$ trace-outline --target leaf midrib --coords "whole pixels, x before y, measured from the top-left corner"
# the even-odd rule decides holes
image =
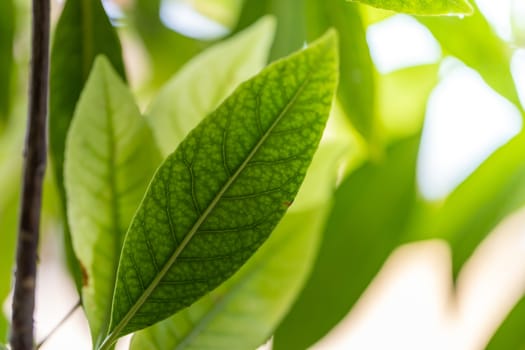
[[[100,350],[104,349],[109,346],[115,341],[119,334],[146,301],[175,262],[181,253],[213,210],[225,193],[237,179],[257,152],[263,145],[274,129],[293,106],[309,81],[308,75],[295,92],[291,99],[286,105],[274,121],[256,144],[251,151],[232,176],[228,180],[210,203],[206,209],[201,215],[172,255],[139,298],[122,319],[106,338],[102,344]]]
[[[175,350],[182,350],[189,346],[194,339],[205,330],[205,329],[227,305],[242,289],[246,285],[256,277],[258,272],[265,268],[269,259],[266,256],[272,256],[273,250],[268,249],[262,257],[246,272],[242,278],[229,289],[222,298],[212,306],[187,335],[184,336],[176,347]],[[280,247],[292,239],[293,235],[283,235],[278,241],[274,242],[271,246]]]

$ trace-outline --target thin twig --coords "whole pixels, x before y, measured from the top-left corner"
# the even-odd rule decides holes
[[[23,177],[17,246],[15,281],[12,308],[13,309],[10,342],[13,350],[28,350],[33,349],[33,319],[35,295],[37,250],[39,238],[39,231],[42,191],[42,184],[46,166],[47,143],[46,136],[46,127],[48,96],[50,0],[33,0],[32,15],[32,48],[29,84],[29,100],[27,126],[24,155]]]
[[[81,305],[81,301],[79,299],[78,301],[68,312],[59,322],[36,346],[36,350],[40,349],[43,344],[64,324],[74,313]]]

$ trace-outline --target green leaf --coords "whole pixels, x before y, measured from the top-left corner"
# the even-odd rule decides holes
[[[11,75],[13,64],[13,54],[12,54],[15,23],[15,10],[13,0],[4,0],[0,2],[0,84],[0,127],[7,122],[7,118],[10,110],[11,88]]]
[[[307,211],[287,213],[270,237],[263,245],[234,276],[214,291],[201,299],[189,308],[181,311],[172,317],[138,333],[132,338],[131,350],[148,349],[153,350],[176,349],[212,349],[216,350],[245,349],[255,349],[270,337],[274,328],[283,317],[299,291],[313,263],[327,207],[317,206]]]
[[[314,156],[303,184],[295,200],[293,205],[267,241],[232,278],[188,308],[179,312],[170,318],[136,334],[132,340],[131,349],[145,349],[158,350],[180,348],[246,349],[255,348],[267,340],[290,306],[303,284],[310,270],[316,254],[321,233],[333,192],[339,163],[346,148],[345,142],[330,139],[322,141]],[[234,319],[239,319],[238,324],[231,324]],[[334,118],[334,108],[329,119]]]
[[[350,0],[363,3],[377,8],[410,14],[424,16],[455,15],[469,15],[473,13],[473,6],[466,0],[434,0],[430,1],[426,0]]]
[[[0,350],[8,350],[7,346],[2,344],[0,344]]]
[[[241,85],[219,108],[196,127],[157,171],[128,231],[122,251],[113,303],[110,332],[101,349],[107,349],[118,337],[153,324],[188,306],[232,275],[257,249],[267,238],[295,197],[322,134],[330,109],[337,78],[336,34],[332,31],[307,49],[268,67],[257,76]]]
[[[452,250],[453,264],[453,270],[455,277],[464,263],[471,255],[477,246],[503,218],[525,204],[525,162],[523,158],[523,149],[525,149],[525,134],[520,134],[507,144],[496,151],[454,191],[436,211],[428,217],[419,229],[420,237],[413,237],[414,239],[429,238],[443,238],[449,242]]]
[[[106,55],[122,77],[125,76],[120,44],[117,36],[107,17],[99,0],[68,0],[64,8],[55,30],[51,54],[50,81],[49,140],[50,154],[59,194],[63,205],[64,219],[67,215],[63,174],[63,168],[66,137],[77,102],[96,56],[100,54]],[[76,277],[77,287],[79,287],[79,273],[77,263],[71,266]],[[69,232],[66,222],[64,226],[65,241],[69,242]],[[72,257],[68,260],[72,262]]]
[[[307,31],[309,39],[317,37],[329,28],[334,27],[340,34],[339,51],[341,60],[340,69],[340,79],[338,91],[338,98],[345,113],[355,127],[364,138],[372,143],[376,141],[375,129],[376,125],[374,103],[375,86],[374,79],[374,70],[366,40],[366,35],[357,4],[349,4],[339,0],[307,0],[306,5]]]
[[[84,278],[82,290],[83,305],[90,325],[93,341],[105,335],[109,321],[112,296],[120,252],[125,233],[135,211],[157,166],[162,162],[153,138],[153,134],[135,104],[133,97],[105,57],[101,56],[95,62],[92,73],[80,98],[67,140],[65,171],[65,180],[68,202],[68,216],[75,252],[83,267]]]
[[[291,350],[308,348],[334,327],[349,311],[364,291],[392,251],[400,242],[407,226],[416,196],[415,174],[419,135],[397,143],[385,153],[385,158],[379,163],[368,162],[345,179],[336,192],[333,210],[329,216],[318,256],[309,279],[289,313],[276,331],[273,341],[273,348]]]
[[[468,66],[478,71],[489,86],[520,108],[521,106],[510,68],[510,63],[512,51],[506,42],[500,39],[480,11],[476,9],[474,15],[464,18],[453,17],[443,18],[418,18],[418,20],[428,28],[441,45],[444,52],[455,56]]]
[[[275,16],[277,20],[277,29],[274,43],[270,55],[271,61],[285,56],[302,47],[306,40],[303,15],[304,11],[304,0],[289,0],[285,1],[277,0],[244,0],[238,23],[234,33],[250,25],[261,17],[269,14]]]
[[[152,75],[150,84],[154,87],[160,86],[194,56],[207,47],[208,43],[184,36],[168,28],[161,22],[160,15],[161,11],[160,4],[161,0],[137,0],[133,2],[134,6],[129,16],[133,21],[134,27],[142,40],[142,42],[148,53],[151,60],[152,71]]]
[[[521,350],[525,350],[525,336],[523,331],[523,327],[525,320],[525,297],[522,297],[505,320],[500,326],[485,349],[488,350],[499,350],[504,349]]]
[[[213,111],[234,89],[238,84],[259,72],[264,67],[273,36],[275,24],[274,18],[266,17],[249,28],[230,39],[215,45],[192,60],[165,85],[151,104],[146,113],[152,126],[158,143],[164,155],[171,154],[185,136],[200,122],[202,118]]]
[[[438,82],[438,76],[439,64],[430,64],[428,65],[415,66],[402,69],[380,76],[378,86],[378,114],[380,117],[384,133],[391,139],[400,139],[420,132],[422,127],[427,105],[428,97]]]
[[[18,156],[23,146],[23,130],[25,126],[25,122],[24,118],[13,118],[0,138],[0,221],[1,225],[0,236],[2,251],[0,255],[0,298],[0,304],[4,303],[12,287],[13,267],[15,258],[18,217],[19,200],[20,196],[20,184],[22,165],[22,157]],[[7,341],[8,327],[9,323],[3,312],[0,312],[0,341]]]

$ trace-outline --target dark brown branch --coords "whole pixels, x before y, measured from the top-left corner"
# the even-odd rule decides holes
[[[32,48],[29,84],[29,100],[27,128],[24,155],[24,162],[16,262],[15,282],[12,307],[13,311],[10,341],[13,350],[26,350],[33,349],[33,318],[35,295],[37,250],[38,245],[43,177],[45,172],[47,150],[46,127],[48,96],[49,44],[50,4],[49,0],[33,0],[32,17]]]

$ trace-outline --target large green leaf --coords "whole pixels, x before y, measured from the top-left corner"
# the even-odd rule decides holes
[[[453,272],[456,277],[462,266],[478,245],[504,217],[525,204],[525,162],[523,158],[523,149],[525,149],[525,134],[521,134],[496,151],[453,192],[437,210],[428,217],[416,231],[420,235],[412,238],[442,238],[447,240],[451,245],[453,260]]]
[[[131,94],[104,57],[100,56],[95,62],[92,73],[80,98],[67,140],[65,171],[65,180],[68,202],[68,216],[75,252],[83,267],[84,278],[82,290],[83,305],[89,322],[94,342],[100,336],[104,336],[109,322],[112,295],[121,248],[125,233],[135,211],[157,166],[161,163],[161,158],[148,125],[136,106]]]
[[[525,335],[523,331],[523,326],[525,322],[525,297],[522,297],[518,303],[500,326],[490,341],[485,350],[500,350],[504,349],[521,350],[525,350]]]
[[[234,89],[238,84],[254,75],[264,67],[273,36],[275,23],[272,18],[267,17],[261,20],[248,29],[228,40],[217,44],[193,59],[164,86],[146,112],[152,126],[158,143],[164,155],[171,154],[185,136],[200,122],[202,118],[212,112]]]
[[[349,176],[336,191],[334,207],[328,219],[321,247],[310,277],[296,302],[274,335],[273,348],[277,350],[306,349],[320,339],[344,317],[355,303],[384,263],[388,256],[401,240],[409,220],[416,196],[415,174],[419,135],[397,143],[385,153],[385,158],[379,163],[368,162]]]
[[[14,21],[15,17],[13,0],[4,0],[0,2],[0,84],[0,128],[5,123],[9,113],[10,105],[11,76],[13,63],[13,56],[12,52],[15,22]]]
[[[124,67],[121,55],[121,47],[117,36],[107,17],[99,0],[68,0],[64,8],[55,30],[51,54],[50,81],[49,141],[50,153],[59,194],[63,204],[64,217],[67,217],[66,210],[65,193],[63,181],[63,168],[66,137],[77,102],[96,56],[100,54],[106,55],[123,78],[124,74]],[[76,278],[77,286],[80,284],[78,267],[72,254],[70,245],[66,245],[66,250],[70,255],[68,260]],[[64,225],[65,242],[70,244],[70,237],[66,221]]]
[[[250,25],[264,15],[271,14],[277,18],[277,28],[275,40],[270,55],[271,61],[287,55],[296,50],[300,49],[304,44],[306,39],[305,35],[304,20],[304,0],[289,0],[285,1],[277,0],[244,0],[238,23],[234,33]]]
[[[216,350],[245,349],[255,349],[270,337],[274,328],[285,314],[304,281],[314,259],[326,211],[325,207],[319,207],[302,212],[291,212],[286,215],[267,241],[234,276],[214,291],[201,299],[189,308],[158,324],[139,332],[132,338],[131,350],[148,349],[153,350],[176,349],[212,349]]]
[[[267,241],[239,271],[220,287],[186,309],[181,311],[170,318],[136,334],[132,341],[131,350],[146,349],[157,350],[181,348],[246,349],[255,348],[267,339],[285,314],[304,282],[309,272],[317,251],[320,236],[334,189],[338,166],[347,147],[341,140],[325,139],[317,150],[302,186],[293,205]],[[330,119],[334,118],[334,108]]]
[[[110,332],[101,349],[105,349],[120,336],[148,326],[165,318],[191,304],[232,275],[255,251],[267,238],[295,197],[319,141],[330,110],[337,77],[336,34],[331,32],[305,50],[270,66],[254,78],[241,85],[222,105],[195,128],[158,170],[129,228],[122,251],[113,303]]]
[[[357,4],[350,4],[340,0],[307,0],[306,5],[307,33],[309,38],[317,37],[330,27],[336,28],[340,35],[340,81],[338,91],[338,98],[346,114],[350,119],[355,128],[371,143],[375,142],[375,133],[374,82],[374,70],[366,40],[366,35]]]
[[[480,11],[476,9],[475,13],[471,16],[463,18],[454,17],[440,18],[418,18],[418,20],[428,28],[443,47],[444,52],[457,57],[467,65],[478,71],[489,86],[520,108],[520,103],[510,68],[510,62],[512,51],[508,45],[501,39],[497,35]]]
[[[350,0],[363,3],[377,8],[417,15],[427,16],[446,15],[468,15],[473,13],[473,8],[468,0],[434,0],[430,1],[426,0]]]

